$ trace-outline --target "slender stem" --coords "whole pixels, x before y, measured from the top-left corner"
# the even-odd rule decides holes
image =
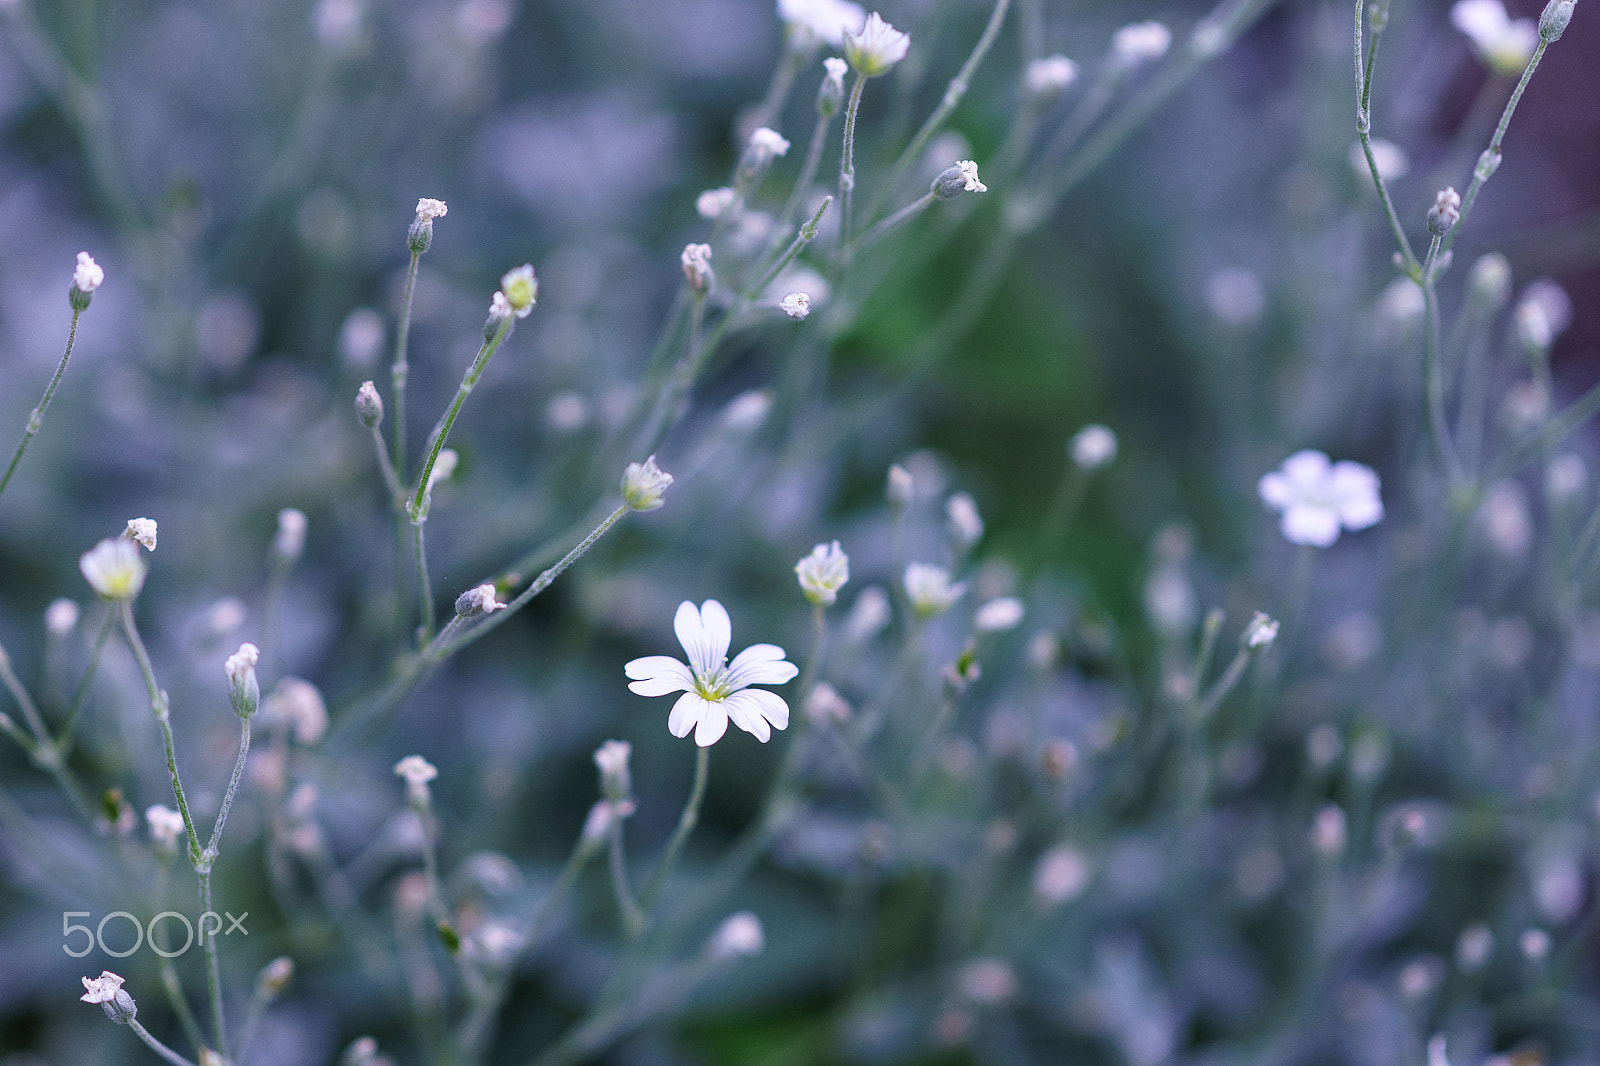
[[[900,227],[925,211],[936,199],[935,193],[931,190],[921,197],[880,221],[852,242],[851,254],[867,247],[886,237]]]
[[[412,809],[419,819],[423,835],[422,853],[429,908],[436,923],[441,928],[452,921],[445,901],[439,869],[437,824],[431,808],[431,800],[425,793],[411,800]]]
[[[1445,402],[1445,384],[1439,349],[1440,317],[1434,276],[1442,237],[1433,236],[1421,273],[1421,283],[1425,299],[1424,333],[1426,389],[1426,417],[1433,442],[1452,485],[1462,483],[1465,475],[1450,434]]]
[[[409,368],[407,351],[415,285],[419,270],[420,252],[412,250],[405,282],[401,316],[397,333],[391,373],[393,396],[393,434],[394,462],[403,472],[407,467],[406,416],[406,391]]]
[[[827,133],[833,114],[819,115],[800,173],[774,227],[775,236],[779,241],[792,223],[813,183],[820,164],[821,155],[826,143]]]
[[[452,403],[431,436],[430,450],[420,474],[409,507],[414,522],[426,514],[425,503],[429,488],[429,481],[439,454],[445,445],[454,422],[464,402],[475,386],[488,363],[511,330],[514,317],[508,316],[503,318],[492,336],[484,342],[465,374]]]
[[[949,83],[940,103],[909,142],[893,166],[887,179],[880,187],[866,213],[869,218],[876,214],[886,198],[892,194],[910,167],[919,159],[927,145],[943,126],[969,89],[972,78],[997,39],[1012,0],[997,0],[984,31],[959,71]]]
[[[230,780],[216,818],[212,834],[203,854],[214,860],[217,854],[219,843],[242,777],[252,737],[252,724],[250,719],[242,719],[241,724],[241,733],[238,751]]]
[[[260,651],[260,674],[269,676],[274,672],[283,673],[281,657],[280,623],[283,599],[293,563],[274,552],[268,578],[263,615],[262,640]]]
[[[418,643],[425,646],[430,639],[436,611],[427,564],[424,533],[425,519],[415,518],[411,522],[413,555],[418,591],[420,621],[418,629]]]
[[[839,236],[839,246],[841,258],[848,253],[852,220],[853,192],[855,181],[854,150],[857,117],[866,79],[865,75],[858,73],[851,89],[845,113],[840,179],[839,183],[842,214]]]
[[[67,713],[62,723],[56,745],[58,753],[64,758],[72,750],[75,725],[84,707],[101,659],[102,653],[117,617],[116,611],[108,611],[99,630],[83,675],[75,691]]]
[[[184,994],[181,982],[171,959],[166,956],[168,942],[164,924],[151,927],[152,945],[161,949],[157,954],[160,959],[159,970],[165,995],[192,1047],[197,1049],[205,1046],[205,1039],[198,1022]],[[164,864],[158,871],[154,900],[160,901],[165,899],[170,866]]]
[[[174,1051],[155,1037],[135,1018],[129,1020],[127,1024],[140,1039],[153,1051],[173,1066],[197,1066],[193,1062]]]
[[[1383,208],[1407,271],[1415,274],[1418,269],[1417,260],[1398,217],[1375,157],[1371,142],[1371,121],[1370,100],[1374,63],[1386,18],[1374,22],[1369,44],[1363,58],[1363,36],[1367,0],[1356,0],[1354,45],[1357,76],[1357,126],[1361,144]]]
[[[670,838],[661,858],[643,893],[644,907],[647,912],[653,911],[658,898],[684,845],[697,824],[708,781],[709,747],[697,746],[695,772],[690,794],[674,832]]]
[[[1252,658],[1251,652],[1241,648],[1235,655],[1221,675],[1198,703],[1196,713],[1198,720],[1203,722],[1211,717],[1229,693],[1237,686]]]
[[[1541,39],[1508,101],[1488,147],[1481,157],[1473,178],[1463,199],[1459,219],[1445,239],[1441,253],[1449,251],[1475,203],[1481,188],[1498,167],[1501,159],[1501,146],[1513,114],[1549,43]]]
[[[407,494],[401,483],[380,430],[377,426],[373,426],[370,431],[373,439],[379,466],[393,506],[397,513],[403,513],[405,500]]]
[[[31,757],[35,756],[36,752],[35,742],[28,734],[15,724],[14,720],[7,715],[0,713],[0,732],[4,732],[9,736]]]
[[[69,330],[69,335],[64,352],[38,406],[31,412],[23,435],[0,481],[0,494],[2,494],[12,478],[29,444],[42,426],[45,413],[67,368],[73,349],[81,311],[74,309]]]
[[[227,1049],[228,1043],[221,984],[220,961],[216,941],[217,931],[213,930],[208,933],[202,928],[201,933],[205,951],[208,993],[214,1036],[219,1049]],[[211,886],[211,867],[207,862],[202,869],[197,870],[203,923],[205,913],[214,913]]]
[[[609,863],[612,888],[629,937],[636,937],[645,929],[648,919],[633,896],[628,876],[623,836],[623,820],[619,813],[614,811],[609,836]]]
[[[555,883],[540,904],[529,923],[528,942],[530,947],[537,944],[556,913],[560,902],[564,899],[584,867],[595,852],[594,844],[580,836],[560,873]]]
[[[150,660],[134,620],[131,601],[123,600],[115,605],[127,640],[134,653],[147,689],[152,711],[162,734],[168,771],[176,801],[183,819],[188,840],[191,862],[198,867],[202,860],[202,849],[187,803],[176,761],[173,735],[170,724],[169,700],[166,693],[158,686]]]
[[[36,742],[36,749],[43,754],[50,746],[47,730],[36,706],[30,695],[14,672],[9,654],[0,646],[0,683],[9,691],[20,708]]]

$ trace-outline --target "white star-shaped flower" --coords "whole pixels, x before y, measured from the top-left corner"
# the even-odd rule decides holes
[[[729,720],[764,743],[770,738],[771,728],[784,729],[788,725],[789,707],[777,694],[748,686],[786,684],[799,673],[797,666],[786,661],[784,649],[772,644],[754,644],[727,662],[727,654],[731,641],[731,622],[725,609],[717,600],[706,600],[698,610],[688,600],[679,605],[674,621],[675,632],[688,657],[688,664],[669,656],[648,656],[631,661],[624,666],[630,690],[643,696],[658,696],[683,691],[669,715],[668,726],[674,736],[685,737],[693,729],[697,745],[708,748],[724,735]]]
[[[1349,461],[1332,463],[1324,453],[1305,449],[1287,458],[1279,469],[1263,476],[1257,487],[1263,502],[1282,514],[1281,527],[1284,537],[1292,543],[1327,547],[1336,542],[1342,529],[1361,530],[1376,524],[1384,515],[1378,475],[1368,466]]]
[[[1451,8],[1451,23],[1467,37],[1484,63],[1496,73],[1505,76],[1518,75],[1527,64],[1539,42],[1538,26],[1532,18],[1511,19],[1502,0],[1459,0]]]

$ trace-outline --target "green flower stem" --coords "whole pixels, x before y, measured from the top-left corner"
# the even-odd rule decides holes
[[[1542,429],[1523,438],[1494,467],[1482,480],[1487,484],[1502,479],[1519,469],[1527,461],[1553,449],[1584,423],[1600,411],[1600,382],[1590,388],[1558,415],[1548,421]]]
[[[467,370],[452,402],[431,435],[429,452],[418,479],[408,510],[414,523],[425,519],[429,481],[439,454],[446,444],[452,427],[467,397],[476,385],[488,363],[511,331],[514,316],[506,316],[499,324],[495,331],[483,344]]]
[[[636,937],[646,929],[648,918],[633,896],[628,875],[623,836],[623,817],[614,807],[608,843],[610,876],[613,891],[627,934],[631,938]]]
[[[209,1001],[214,1034],[218,1048],[227,1049],[228,1043],[221,984],[220,961],[216,944],[217,933],[213,931],[208,934],[202,930],[201,935],[204,941]],[[210,864],[197,870],[202,915],[214,912]]]
[[[667,881],[681,851],[697,824],[708,781],[709,748],[697,746],[695,771],[690,793],[675,830],[668,842],[662,856],[643,893],[643,905],[646,912],[653,912],[659,896]]]
[[[1451,437],[1446,409],[1444,378],[1440,354],[1440,315],[1434,277],[1442,238],[1434,235],[1420,273],[1425,302],[1424,333],[1426,416],[1431,438],[1452,486],[1461,484],[1465,479],[1465,473]]]
[[[15,673],[9,655],[4,648],[0,646],[0,683],[9,691],[21,710],[35,741],[35,750],[40,753],[52,750],[44,723],[32,698]]]
[[[1370,97],[1376,53],[1387,18],[1387,0],[1379,0],[1383,16],[1373,23],[1368,46],[1363,47],[1364,24],[1367,20],[1367,0],[1355,0],[1354,53],[1357,84],[1357,128],[1364,154],[1387,220],[1402,257],[1404,269],[1420,280],[1418,262],[1393,205],[1388,189],[1379,169],[1372,146]]]
[[[925,211],[937,198],[931,190],[921,197],[880,221],[853,241],[850,251],[851,255],[882,240],[893,232]]]
[[[839,235],[840,263],[847,262],[852,220],[853,196],[855,181],[854,151],[857,117],[866,79],[865,75],[857,73],[848,100],[845,112],[841,166],[839,183],[842,218]]]
[[[379,427],[374,425],[370,430],[374,443],[375,451],[382,476],[393,507],[397,515],[404,516],[404,506],[407,494],[400,481]]]
[[[10,693],[21,709],[32,736],[20,729],[11,718],[0,714],[0,730],[11,736],[37,766],[51,774],[81,816],[91,825],[95,825],[95,812],[75,774],[70,770],[56,745],[51,739],[36,705],[14,671],[8,654],[0,647],[0,682]]]
[[[1475,169],[1473,178],[1463,198],[1459,219],[1446,238],[1441,249],[1441,254],[1449,251],[1475,203],[1481,188],[1499,165],[1502,144],[1513,114],[1550,42],[1541,39],[1507,103],[1484,156],[1490,162],[1486,168],[1482,163]]]
[[[193,1062],[174,1051],[151,1034],[135,1017],[127,1022],[129,1028],[155,1053],[173,1066],[197,1066]]]
[[[872,200],[865,215],[870,218],[876,215],[885,201],[899,186],[907,171],[920,159],[925,148],[943,126],[968,91],[973,77],[998,37],[1012,0],[997,0],[984,31],[959,71],[948,84],[941,101],[904,149]]]
[[[47,409],[67,368],[74,347],[77,327],[82,312],[74,309],[65,350],[39,404],[31,412],[23,435],[16,448],[0,481],[0,495],[5,490],[12,478],[31,440],[40,430]]]
[[[721,961],[703,956],[688,964],[660,973],[631,999],[619,1004],[593,1013],[550,1048],[530,1061],[529,1066],[563,1066],[592,1060],[599,1052],[623,1035],[652,1018],[671,1011],[682,1004],[699,984],[716,969]]]
[[[198,867],[201,863],[202,849],[187,803],[176,761],[173,736],[170,724],[170,713],[168,696],[157,684],[152,665],[134,620],[131,601],[121,600],[113,606],[118,613],[125,636],[135,656],[147,689],[152,711],[162,734],[168,771],[175,798],[184,822],[191,862]]]
[[[160,961],[158,965],[165,996],[192,1047],[197,1049],[205,1045],[205,1040],[199,1024],[184,994],[181,981],[172,960],[163,954],[168,948],[165,925],[159,925],[153,928],[153,945],[162,948],[157,954]],[[166,864],[158,870],[153,910],[159,910],[159,901],[165,900],[169,869]]]
[[[97,671],[105,645],[116,622],[117,615],[114,610],[107,612],[98,633],[83,675],[80,680],[61,726],[56,743],[58,753],[63,760],[72,751],[76,723],[87,702],[87,698]]]
[[[28,734],[15,724],[14,720],[7,715],[0,713],[0,731],[11,737],[31,758],[36,752],[34,742]]]
[[[391,380],[393,395],[393,462],[402,472],[407,468],[406,413],[406,389],[409,370],[408,355],[408,341],[416,279],[418,275],[421,253],[413,250],[410,255],[405,284],[400,321],[397,331],[391,371]],[[391,487],[397,498],[403,495],[396,484]],[[381,444],[381,436],[375,426],[373,432]],[[388,468],[388,456],[384,454],[384,466]]]
[[[214,861],[217,855],[220,839],[241,781],[252,738],[252,724],[250,719],[242,719],[240,740],[235,763],[223,800],[216,817],[212,834],[203,854],[210,861]]]
[[[427,563],[424,531],[425,519],[413,519],[411,524],[412,534],[412,550],[418,590],[420,619],[417,633],[419,645],[425,646],[431,639],[436,610]]]

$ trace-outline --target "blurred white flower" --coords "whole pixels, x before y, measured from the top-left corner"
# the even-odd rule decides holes
[[[846,0],[777,0],[777,16],[787,25],[798,47],[810,47],[821,41],[836,48],[843,46],[845,33],[859,33],[865,20],[865,12],[861,7]]]
[[[1414,332],[1421,322],[1426,306],[1424,294],[1420,286],[1409,278],[1401,276],[1397,278],[1386,287],[1378,301],[1375,314],[1375,325],[1378,338],[1386,343],[1393,342]]]
[[[905,568],[904,587],[913,608],[919,615],[926,617],[943,613],[956,603],[966,591],[965,583],[952,583],[949,572],[945,568],[913,561]]]
[[[656,510],[664,505],[664,493],[674,482],[673,476],[659,468],[653,455],[647,458],[644,463],[631,463],[626,467],[621,482],[621,492],[626,505],[633,510],[642,512]]]
[[[1522,72],[1540,42],[1537,23],[1531,18],[1511,19],[1502,0],[1459,0],[1451,8],[1451,23],[1468,38],[1479,57],[1494,73],[1504,76],[1514,76]]]
[[[1268,647],[1276,640],[1279,630],[1279,622],[1262,612],[1257,611],[1246,626],[1241,639],[1245,648],[1253,650]]]
[[[47,607],[44,618],[46,630],[53,636],[58,638],[67,636],[76,626],[82,610],[75,601],[65,598],[59,598],[52,601]]]
[[[362,0],[320,0],[313,12],[313,25],[317,36],[324,45],[336,48],[352,43],[359,32],[364,10]]]
[[[1406,175],[1410,169],[1409,155],[1404,149],[1390,141],[1380,138],[1373,138],[1370,143],[1379,175],[1386,183],[1394,181]],[[1362,144],[1358,140],[1351,145],[1348,161],[1358,180],[1366,184],[1371,184],[1371,169]]]
[[[1471,973],[1481,969],[1488,961],[1494,949],[1495,938],[1489,927],[1480,923],[1469,926],[1463,930],[1458,937],[1454,952],[1457,966],[1465,972]]]
[[[1263,475],[1258,484],[1259,495],[1266,504],[1282,514],[1281,527],[1284,537],[1292,543],[1328,548],[1338,540],[1342,528],[1354,531],[1367,528],[1379,522],[1384,514],[1377,474],[1370,467],[1347,460],[1332,464],[1323,452],[1303,449],[1286,459],[1279,470]]]
[[[757,165],[764,165],[774,158],[785,156],[790,148],[790,142],[773,129],[766,127],[759,127],[751,134],[747,148],[754,158]]]
[[[105,275],[103,270],[87,252],[79,252],[76,257],[76,263],[72,278],[72,286],[84,294],[91,294],[103,283]]]
[[[1113,62],[1127,69],[1131,69],[1164,56],[1171,44],[1171,30],[1159,21],[1145,21],[1127,25],[1119,29],[1113,36],[1111,54]]]
[[[1103,425],[1091,424],[1080,430],[1071,440],[1069,447],[1073,462],[1084,471],[1094,471],[1104,468],[1114,461],[1118,453],[1118,439],[1114,431]]]
[[[1313,822],[1311,841],[1313,848],[1321,855],[1327,858],[1336,858],[1342,854],[1346,846],[1347,838],[1347,818],[1342,808],[1333,804],[1327,804],[1318,811]]]
[[[1019,625],[1025,615],[1025,607],[1021,600],[1014,597],[1001,597],[982,604],[974,614],[974,626],[981,633],[996,633],[1008,631]]]
[[[850,66],[865,77],[875,77],[886,73],[902,60],[909,51],[910,35],[897,30],[876,11],[868,16],[859,32],[844,34],[842,46]]]
[[[1040,858],[1033,872],[1032,887],[1035,898],[1044,906],[1057,906],[1080,896],[1088,886],[1092,873],[1087,857],[1076,848],[1066,845],[1058,845],[1045,852]]]
[[[811,309],[811,302],[809,296],[803,292],[791,292],[783,297],[779,304],[780,309],[792,320],[801,321],[807,318]]]
[[[178,838],[186,834],[186,827],[181,813],[163,805],[153,805],[148,807],[145,813],[151,839],[160,848],[169,852],[175,849]]]
[[[711,290],[715,283],[715,275],[711,265],[712,249],[710,245],[702,243],[691,243],[686,245],[680,256],[681,268],[688,286],[696,295],[703,296]]]
[[[968,963],[959,970],[957,983],[962,996],[973,1003],[990,1006],[1002,1004],[1014,997],[1018,991],[1019,983],[1014,969],[1005,961],[995,958],[981,958]]]
[[[429,783],[438,777],[438,770],[421,755],[410,755],[397,762],[394,767],[395,774],[404,780],[407,788],[408,797],[415,801],[426,802],[429,798]]]
[[[1486,492],[1479,513],[1488,542],[1500,554],[1508,559],[1517,560],[1527,555],[1533,543],[1534,531],[1528,496],[1520,482],[1501,480],[1491,485]]]
[[[1531,963],[1538,963],[1543,961],[1548,955],[1552,946],[1550,934],[1541,928],[1534,927],[1526,930],[1519,937],[1519,947],[1525,959]]]
[[[1266,296],[1259,278],[1250,271],[1238,268],[1218,270],[1207,282],[1207,304],[1212,314],[1222,322],[1235,326],[1247,326],[1259,321],[1265,309]]]
[[[817,544],[807,556],[799,560],[794,568],[801,588],[808,600],[818,606],[831,606],[836,602],[838,591],[849,580],[849,558],[841,549],[839,541],[835,540],[830,544]]]
[[[459,464],[459,456],[455,449],[445,448],[440,451],[435,459],[433,468],[429,475],[427,489],[430,494],[436,485],[449,481],[453,476]]]
[[[607,740],[595,750],[592,757],[600,775],[602,793],[608,801],[614,804],[623,804],[631,801],[632,793],[630,768],[631,746],[627,741]]]
[[[754,644],[740,653],[729,663],[726,656],[731,642],[731,620],[719,601],[706,599],[698,610],[688,600],[679,605],[674,621],[675,632],[689,659],[689,664],[668,656],[651,656],[632,660],[624,666],[630,690],[643,696],[659,696],[682,691],[667,720],[670,733],[681,738],[694,731],[697,745],[708,748],[724,735],[729,720],[764,743],[770,738],[772,727],[782,730],[788,725],[789,707],[777,694],[750,685],[782,685],[792,680],[800,671],[786,660],[783,648],[770,644]]]
[[[419,222],[430,223],[437,218],[446,217],[448,210],[447,204],[442,200],[430,198],[419,198],[416,207],[416,217]]]
[[[885,628],[892,619],[892,609],[888,595],[881,587],[874,585],[866,588],[857,596],[845,623],[845,633],[850,642],[859,643],[872,639]]]
[[[764,423],[771,409],[773,397],[766,389],[750,389],[734,397],[722,411],[721,420],[725,429],[734,432],[752,432]]]
[[[1078,76],[1078,66],[1069,58],[1059,53],[1029,62],[1025,70],[1023,82],[1026,93],[1038,97],[1046,97],[1061,93],[1075,82]]]
[[[738,202],[738,193],[732,187],[720,187],[704,191],[696,197],[696,211],[702,217],[709,220],[714,220],[721,217]]]
[[[1537,279],[1526,286],[1513,314],[1519,341],[1527,348],[1534,350],[1547,350],[1558,336],[1569,327],[1572,317],[1572,302],[1565,290],[1551,279]]]
[[[272,721],[284,724],[291,729],[296,743],[304,747],[317,745],[325,735],[328,725],[328,714],[325,703],[318,689],[309,682],[297,677],[283,677],[264,700],[263,713]]]
[[[286,508],[279,511],[277,518],[277,526],[273,543],[273,551],[280,559],[290,562],[298,560],[304,551],[308,522],[305,513],[295,508]]]
[[[915,500],[915,484],[912,474],[904,467],[899,464],[894,464],[888,469],[886,483],[886,498],[891,506],[901,508],[908,506]]]
[[[852,714],[852,707],[835,688],[826,682],[820,682],[812,688],[811,692],[804,698],[804,711],[814,725],[837,725],[848,721]]]
[[[960,551],[967,551],[982,538],[984,531],[984,524],[975,502],[969,493],[955,493],[947,499],[945,508],[948,528],[952,539]]]
[[[1588,469],[1582,458],[1576,454],[1566,453],[1552,460],[1546,469],[1545,484],[1547,493],[1553,497],[1564,500],[1574,497],[1581,493],[1586,486],[1588,478]]]
[[[136,597],[142,588],[148,570],[137,546],[125,537],[104,539],[79,559],[80,571],[97,594],[108,600],[128,600]]]
[[[128,521],[124,535],[126,539],[138,543],[148,550],[153,552],[157,546],[158,528],[156,521],[148,518],[136,518]]]
[[[757,955],[765,948],[764,930],[758,917],[751,911],[740,911],[725,919],[711,937],[707,946],[707,952],[713,959],[724,959]]]
[[[369,307],[360,307],[350,312],[341,325],[337,346],[340,358],[354,368],[366,368],[375,363],[381,351],[385,337],[385,328],[382,314]]]

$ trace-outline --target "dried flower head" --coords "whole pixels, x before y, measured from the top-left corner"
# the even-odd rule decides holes
[[[792,320],[801,321],[808,317],[811,309],[811,301],[809,295],[803,292],[791,292],[783,297],[779,303],[780,309]]]
[[[141,545],[149,551],[154,551],[157,545],[158,527],[156,520],[141,517],[129,520],[124,533],[125,538]]]
[[[398,761],[394,767],[394,773],[405,781],[408,797],[414,804],[426,804],[430,799],[429,783],[438,777],[438,770],[421,755],[410,755]]]
[[[495,585],[486,583],[468,590],[459,596],[455,605],[456,614],[463,618],[470,618],[493,613],[507,608],[506,604],[497,601]]]

